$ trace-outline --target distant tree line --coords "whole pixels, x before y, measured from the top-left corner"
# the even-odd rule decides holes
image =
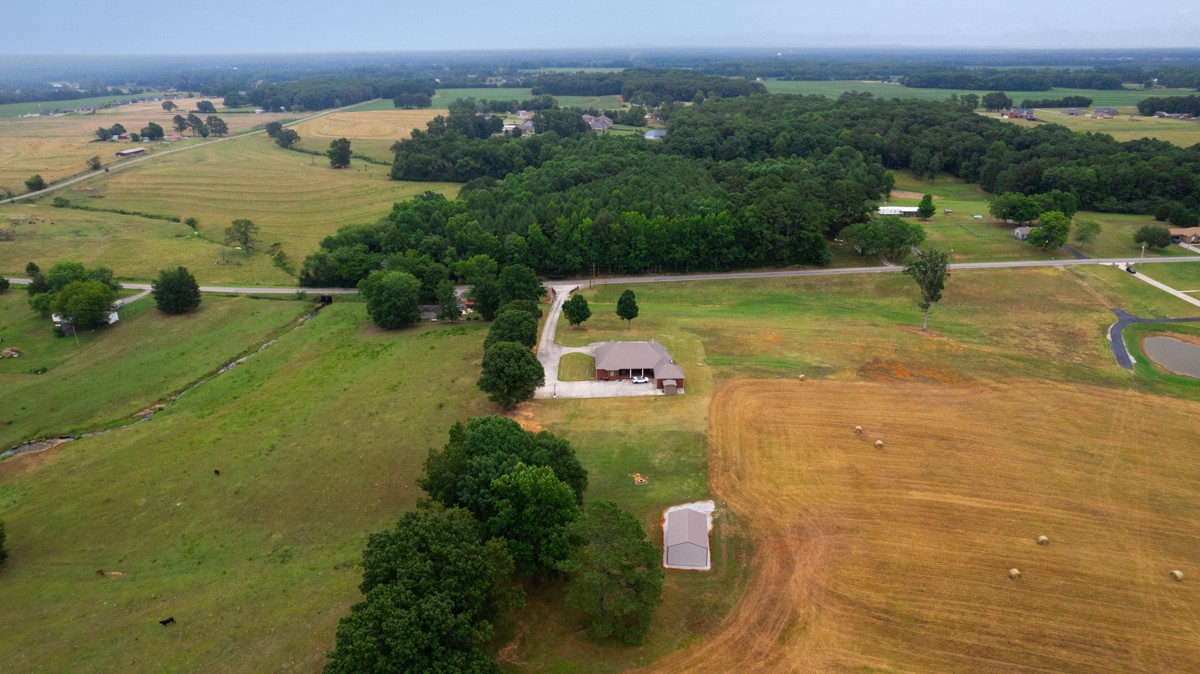
[[[1056,87],[1105,90],[1119,90],[1124,87],[1121,75],[1080,69],[996,69],[948,68],[941,70],[913,73],[900,77],[900,83],[907,87],[953,89],[1035,91],[1046,91]]]
[[[360,79],[345,77],[320,77],[287,82],[269,83],[251,88],[239,96],[240,101],[270,110],[285,109],[291,111],[317,110],[345,106],[377,98],[395,99],[399,96],[418,94],[431,97],[436,93],[434,80]]]
[[[1141,100],[1137,105],[1139,113],[1143,115],[1150,116],[1158,112],[1173,114],[1189,114],[1200,117],[1200,96],[1190,95],[1175,97],[1152,97]]]
[[[726,98],[767,92],[762,84],[757,82],[709,75],[687,70],[643,69],[630,69],[625,71],[594,73],[551,73],[538,76],[532,87],[532,94],[601,96],[606,95],[620,95],[627,101],[631,102],[654,98],[658,100],[668,97],[674,100],[693,101],[697,91]]]
[[[457,99],[448,106],[451,110],[466,112],[472,111],[482,113],[510,113],[522,110],[536,111],[559,108],[558,101],[552,96],[547,93],[523,100],[501,100],[481,99],[477,101],[472,97]]]
[[[1082,108],[1090,107],[1093,102],[1092,98],[1084,96],[1064,96],[1066,97],[1055,99],[1042,99],[1038,100],[1028,99],[1024,99],[1021,103],[1019,107],[1024,108]]]

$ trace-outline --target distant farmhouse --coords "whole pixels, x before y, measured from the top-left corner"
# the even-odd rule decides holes
[[[596,379],[603,381],[629,379],[636,377],[644,377],[653,381],[656,388],[661,390],[666,394],[675,394],[683,391],[685,379],[683,369],[674,363],[669,353],[661,344],[654,340],[625,342],[610,341],[600,345],[595,351]]]
[[[1082,116],[1085,114],[1085,110],[1078,108],[1066,108],[1060,111],[1060,115],[1067,116]]]
[[[613,125],[613,120],[606,115],[594,116],[587,114],[581,115],[583,121],[588,124],[590,129],[597,132],[603,133],[609,130]]]
[[[1010,119],[1024,119],[1032,121],[1036,119],[1035,114],[1035,110],[1031,108],[1014,108],[1002,114],[1003,117]]]
[[[1033,228],[1030,226],[1020,226],[1012,230],[1012,237],[1023,241],[1028,239],[1029,235]]]
[[[1091,116],[1091,117],[1100,119],[1107,118],[1114,118],[1119,116],[1119,112],[1113,107],[1096,107]]]

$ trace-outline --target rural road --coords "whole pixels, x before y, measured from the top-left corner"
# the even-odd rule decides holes
[[[232,141],[250,136],[264,134],[266,130],[260,129],[194,144],[183,147],[156,152],[145,156],[124,160],[117,164],[98,170],[54,183],[39,191],[25,194],[0,201],[0,205],[12,204],[27,199],[38,198],[59,189],[64,188],[115,171],[125,170],[140,163],[180,152],[184,152],[216,143]],[[321,112],[284,124],[289,127],[326,115],[342,111],[352,106],[347,106]]]

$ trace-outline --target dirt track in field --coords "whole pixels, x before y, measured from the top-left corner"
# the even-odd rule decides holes
[[[1200,671],[1200,585],[1186,581],[1200,576],[1200,509],[1194,497],[1200,485],[1200,434],[1184,420],[1196,418],[1200,404],[1115,390],[1026,382],[991,385],[768,381],[734,381],[720,388],[710,410],[710,484],[720,509],[734,510],[748,527],[754,548],[752,577],[744,597],[713,635],[656,663],[653,671],[862,671],[1127,672]],[[1172,582],[1167,574],[1178,567],[1188,576],[1184,583]],[[1012,566],[1023,572],[1019,581],[1006,577]],[[1039,534],[1051,537],[1048,547],[1035,543]]]

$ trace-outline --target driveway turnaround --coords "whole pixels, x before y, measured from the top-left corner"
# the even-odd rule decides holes
[[[1200,322],[1200,318],[1146,319],[1133,316],[1119,309],[1111,309],[1119,320],[1109,328],[1109,339],[1112,352],[1118,364],[1125,369],[1132,371],[1134,362],[1125,345],[1122,333],[1126,326],[1135,323],[1167,323]]]
[[[563,304],[578,284],[552,286],[555,298],[549,311],[541,336],[538,349],[538,358],[545,370],[545,385],[535,391],[534,398],[598,398],[659,395],[663,394],[652,384],[635,384],[630,381],[558,381],[559,362],[562,356],[568,353],[583,353],[594,356],[595,350],[601,343],[595,343],[580,347],[566,347],[555,343],[556,330]]]

